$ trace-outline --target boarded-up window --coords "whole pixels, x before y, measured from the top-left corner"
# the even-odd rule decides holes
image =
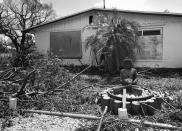
[[[81,31],[66,31],[64,32],[51,32],[50,35],[50,47],[52,52],[62,58],[73,59],[80,59],[82,57],[81,38]]]
[[[136,54],[137,59],[152,60],[160,60],[162,59],[163,49],[163,42],[162,29],[143,29],[141,35],[139,37],[138,43],[140,48],[139,49]]]

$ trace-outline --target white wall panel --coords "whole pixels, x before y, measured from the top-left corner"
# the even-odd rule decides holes
[[[154,28],[158,27],[163,29],[163,56],[162,60],[137,60],[136,65],[137,66],[164,67],[182,67],[182,54],[181,56],[182,50],[181,52],[182,46],[182,17],[177,16],[173,16],[151,15],[144,14],[130,13],[120,13],[121,17],[126,19],[138,22],[142,28],[150,28],[148,27]],[[32,31],[35,34],[37,46],[39,51],[46,53],[50,48],[50,32],[55,32],[72,31],[81,30],[82,48],[83,58],[79,61],[80,60],[67,59],[65,60],[65,64],[74,64],[78,65],[83,64],[88,64],[92,63],[90,54],[90,50],[85,50],[85,39],[89,36],[94,33],[94,30],[89,29],[83,30],[88,24],[89,20],[89,17],[90,13],[84,13],[86,14],[79,15],[63,20],[59,21],[36,28]],[[107,12],[111,15],[113,14],[111,13]]]

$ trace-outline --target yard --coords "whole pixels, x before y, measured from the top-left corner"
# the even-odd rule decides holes
[[[1,72],[1,76],[0,113],[0,120],[1,130],[8,131],[38,131],[42,130],[52,131],[61,130],[65,131],[69,130],[94,131],[98,129],[99,120],[75,119],[67,117],[62,117],[23,112],[21,109],[28,109],[59,112],[65,112],[91,115],[100,117],[102,113],[100,106],[96,103],[96,99],[99,99],[100,93],[104,90],[119,84],[119,76],[115,76],[103,75],[102,72],[93,68],[89,69],[74,79],[72,79],[76,74],[82,70],[82,68],[74,67],[60,67],[56,59],[52,59],[50,60],[39,63],[31,69],[3,69],[4,72]],[[145,120],[162,123],[170,124],[174,126],[181,127],[182,125],[182,111],[181,113],[182,105],[182,78],[180,72],[180,70],[174,71],[163,69],[153,69],[141,72],[146,69],[139,69],[140,74],[139,76],[138,85],[160,93],[164,101],[162,104],[162,109],[158,111],[152,116],[143,116],[139,115],[133,116],[129,114],[129,118],[140,120],[142,121],[138,123],[129,122],[120,120],[116,115],[106,114],[103,120],[101,130],[103,131],[136,130],[165,130],[154,127],[148,127],[143,124]],[[17,110],[13,111],[8,108],[8,97],[11,95],[17,96],[18,100]],[[36,71],[34,79],[30,75],[35,69]],[[24,92],[20,92],[20,88],[24,87]],[[68,81],[70,83],[63,84]]]
[[[1,45],[0,68],[0,130],[5,131],[72,131],[119,131],[124,130],[128,131],[132,130],[139,131],[164,131],[173,129],[182,131],[182,69],[169,69],[170,68],[181,68],[181,46],[182,36],[181,38],[182,28],[181,24],[182,18],[182,14],[174,13],[167,11],[162,12],[128,11],[113,9],[91,9],[87,10],[57,19],[55,11],[52,4],[45,3],[41,1],[12,0],[1,1],[0,20],[0,31],[3,36],[0,41]],[[160,97],[160,110],[152,107],[155,111],[154,115],[149,116],[145,113],[141,103],[143,101],[138,101],[141,114],[136,115],[128,112],[128,120],[119,119],[118,115],[114,115],[109,106],[113,106],[114,100],[109,97],[108,89],[120,86],[119,72],[126,58],[131,58],[137,67],[143,67],[138,69],[138,78],[137,87],[150,92],[155,100],[155,96]],[[101,104],[104,104],[103,90],[107,96],[107,106]],[[123,89],[119,95],[123,100],[125,92]],[[90,63],[98,65],[99,67],[89,66]],[[100,66],[105,66],[104,70],[100,70]],[[66,64],[75,64],[68,66],[62,66]],[[157,67],[164,67],[168,69],[160,69]],[[133,103],[127,101],[131,107]],[[132,78],[136,77],[136,71]],[[126,103],[120,100],[120,104]],[[106,69],[110,74],[105,73]],[[73,65],[83,65],[78,67]],[[136,96],[132,94],[136,98],[141,95]],[[12,100],[16,102],[11,104]],[[147,106],[146,110],[150,109]],[[132,67],[132,63],[129,68]]]

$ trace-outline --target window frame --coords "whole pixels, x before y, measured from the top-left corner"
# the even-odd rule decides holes
[[[155,35],[157,36],[161,36],[162,38],[161,37],[162,41],[162,55],[160,59],[153,59],[141,58],[137,58],[136,62],[137,61],[162,61],[163,59],[163,27],[159,26],[161,27],[156,26],[158,27],[143,27],[142,29],[142,27],[137,31],[141,31],[141,35],[137,36],[140,38],[141,36],[141,38],[149,36],[148,37],[156,36],[154,35],[143,35],[143,31],[148,30],[146,31],[155,30],[160,30],[160,35]]]
[[[50,52],[52,50],[51,47],[51,33],[58,33],[71,32],[79,32],[80,36],[80,43],[79,45],[80,49],[80,53],[79,51],[80,55],[75,57],[67,56],[58,56],[59,58],[64,59],[82,59],[83,55],[82,46],[82,34],[81,30],[61,30],[59,31],[53,31],[49,33],[50,39]],[[57,55],[56,53],[55,55]]]
[[[93,24],[94,15],[93,17],[93,15],[89,15],[89,19],[88,17],[89,21],[89,25]]]

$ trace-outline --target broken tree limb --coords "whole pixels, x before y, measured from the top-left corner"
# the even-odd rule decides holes
[[[76,78],[81,74],[90,68],[91,68],[92,65],[89,65],[88,67],[83,70],[73,77],[71,79],[65,83],[64,83],[60,86],[51,90],[45,92],[44,95],[54,91],[62,91],[62,89],[59,89],[65,86],[70,83],[70,82]]]
[[[42,92],[30,92],[28,93],[27,93],[19,95],[19,97],[22,96],[34,96],[38,94],[42,94]]]
[[[138,72],[138,74],[146,73],[147,72],[153,70],[153,68],[151,68]],[[154,67],[154,69],[155,69],[155,68]]]
[[[175,110],[176,110],[176,108],[170,104],[165,100],[164,99],[163,97],[162,99],[163,101]]]
[[[0,79],[4,78],[5,77],[11,73],[12,72],[12,68],[8,69],[4,71],[0,74]]]
[[[58,87],[51,90],[47,91],[43,94],[41,95],[44,95],[50,93],[54,91],[62,91],[62,88],[61,90],[59,89],[65,86],[70,83],[70,82],[76,78],[81,74],[87,70],[92,67],[92,64],[91,64],[83,70],[71,79],[67,82]],[[104,47],[102,47],[102,48],[98,50],[96,54],[95,53],[96,56],[99,55],[99,54],[102,50]]]
[[[56,116],[65,117],[69,117],[81,119],[82,118],[92,120],[100,120],[101,122],[101,118],[96,116],[90,115],[80,114],[66,113],[45,111],[37,110],[19,110],[26,113],[35,113],[49,115]],[[165,129],[178,130],[182,130],[182,128],[180,127],[178,127],[168,124],[153,122],[152,122],[145,120],[146,121],[131,119],[127,119],[129,120],[123,120],[126,121],[133,123],[137,123],[141,124],[141,123],[147,126],[149,126]]]
[[[25,91],[24,90],[26,86],[27,82],[31,75],[35,73],[36,71],[37,70],[33,70],[33,71],[29,73],[27,77],[23,80],[23,83],[20,89],[17,93],[12,96],[14,97],[18,97],[23,94],[25,94]]]
[[[19,83],[18,84],[23,82],[24,79],[20,79],[16,80],[12,80],[11,82],[15,83]]]
[[[92,87],[92,85],[88,85],[90,86],[86,86],[78,90],[78,92],[80,92],[85,89]]]
[[[17,67],[16,69],[16,67],[10,70],[13,72],[6,78],[1,79],[4,81],[5,81],[9,80],[15,77],[18,72],[23,68],[21,67]]]
[[[100,84],[96,84],[96,86],[98,86],[102,88],[103,87],[111,87],[120,86],[124,86],[121,84],[112,85],[110,84],[104,85]]]
[[[177,127],[169,124],[160,123],[147,121],[147,120],[144,121],[132,119],[129,119],[128,122],[137,123],[142,123],[147,126],[150,126],[160,128],[166,129],[177,130],[182,130],[182,128],[181,127]]]
[[[35,113],[49,115],[56,116],[65,117],[80,118],[88,119],[93,120],[98,120],[101,118],[96,116],[91,115],[79,114],[68,113],[56,112],[45,111],[37,110],[21,110],[22,112],[29,113]]]
[[[98,127],[97,131],[100,131],[102,124],[102,123],[104,116],[106,113],[108,109],[108,106],[105,106],[105,108],[101,117]]]

